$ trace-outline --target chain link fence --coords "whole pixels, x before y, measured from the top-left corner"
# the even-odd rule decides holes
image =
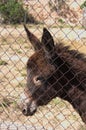
[[[43,28],[46,27],[51,33],[54,39],[57,43],[61,42],[65,45],[69,45],[71,49],[73,49],[77,50],[82,53],[86,54],[86,16],[86,10],[85,12],[86,1],[84,0],[49,0],[22,0],[22,4],[23,6],[26,11],[23,16],[23,20],[18,24],[16,24],[12,25],[11,22],[4,23],[4,19],[0,13],[0,130],[86,130],[86,126],[78,114],[69,103],[57,97],[50,102],[47,105],[39,107],[36,113],[32,116],[25,117],[22,113],[20,109],[19,103],[20,99],[20,94],[23,93],[26,86],[27,75],[26,68],[26,64],[31,55],[34,54],[34,50],[30,43],[29,42],[25,31],[22,23],[27,23],[27,26],[30,31],[36,36],[37,36],[40,40],[43,32]],[[27,17],[27,12],[29,15],[29,20]],[[7,1],[1,0],[5,3]],[[21,4],[21,1],[17,1],[15,2],[20,2]]]

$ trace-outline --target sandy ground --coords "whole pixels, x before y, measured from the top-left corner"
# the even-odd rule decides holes
[[[34,52],[32,47],[29,43],[27,39],[27,37],[24,30],[22,26],[18,27],[10,27],[2,26],[4,27],[0,27],[0,64],[3,60],[4,61],[8,64],[4,64],[0,65],[0,125],[0,130],[47,130],[86,130],[86,126],[84,124],[81,120],[79,116],[75,111],[70,104],[61,100],[57,98],[52,101],[46,106],[42,108],[43,107],[40,107],[35,115],[31,117],[27,117],[23,116],[17,104],[19,100],[19,97],[25,86],[26,82],[26,63],[28,59]],[[86,31],[83,29],[68,29],[70,28],[62,29],[56,28],[52,28],[50,29],[49,29],[54,37],[55,40],[57,41],[61,40],[66,45],[70,45],[72,49],[73,48],[78,50],[81,52],[86,53]],[[29,29],[41,39],[42,29],[43,28],[34,27],[32,27]]]

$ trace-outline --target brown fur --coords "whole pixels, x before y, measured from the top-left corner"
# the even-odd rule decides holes
[[[45,54],[43,50],[41,50],[35,53],[35,54],[31,56],[27,63],[27,68],[33,68],[31,69],[36,68],[36,69],[39,68],[39,72],[43,73],[42,74],[42,76],[45,76],[50,74],[50,72],[51,74],[53,70],[54,72],[55,68],[50,64],[48,64],[48,62],[45,56]],[[32,64],[33,62],[33,66]],[[45,68],[45,66],[46,66],[46,67]]]

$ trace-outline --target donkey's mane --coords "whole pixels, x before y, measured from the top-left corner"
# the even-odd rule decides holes
[[[71,46],[65,46],[64,44],[60,43],[58,44],[56,44],[56,50],[57,54],[61,57],[59,58],[62,58],[65,64],[66,61],[75,72],[76,72],[79,79],[79,80],[83,81],[81,80],[85,80],[82,82],[86,84],[86,55],[82,53],[78,52],[80,51],[75,50],[71,50],[70,47]]]
[[[66,46],[62,43],[58,43],[60,44],[56,44],[57,51],[59,54],[59,52],[63,54],[64,52],[68,54],[69,53],[71,57],[76,58],[78,60],[80,60],[86,63],[86,55],[82,53],[81,53],[77,50],[72,49],[71,51],[70,46]]]

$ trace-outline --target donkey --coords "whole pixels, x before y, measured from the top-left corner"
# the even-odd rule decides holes
[[[27,62],[27,85],[24,90],[24,93],[21,94],[21,106],[22,112],[25,116],[29,116],[34,115],[34,114],[37,110],[38,106],[42,106],[48,104],[53,98],[58,97],[69,102],[73,107],[78,112],[84,123],[86,123],[86,59],[85,55],[75,50],[71,50],[69,46],[65,46],[61,43],[55,44],[52,36],[49,31],[45,28],[43,30],[41,41],[32,33],[30,32],[26,26],[25,24],[24,26],[25,30],[27,34],[29,40],[34,48],[35,52],[29,59]]]

